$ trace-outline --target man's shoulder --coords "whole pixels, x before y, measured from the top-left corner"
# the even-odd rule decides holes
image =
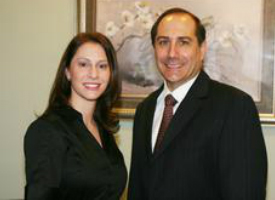
[[[217,94],[221,93],[222,94],[226,95],[239,96],[250,96],[249,94],[241,89],[231,85],[214,80],[211,79],[210,81],[211,87],[211,91]]]
[[[207,88],[206,91],[210,91],[210,93],[215,93],[216,95],[220,94],[224,94],[242,96],[247,96],[248,94],[241,89],[226,83],[224,83],[218,80],[213,79],[203,70],[202,70],[199,75],[195,83],[193,84],[200,88],[203,87]],[[208,86],[205,86],[206,85]]]
[[[210,85],[209,94],[213,99],[217,99],[215,101],[223,102],[229,105],[230,101],[231,103],[236,102],[233,104],[244,104],[245,102],[250,104],[254,104],[254,101],[251,95],[241,89],[228,84],[223,83],[215,80],[210,80]]]
[[[151,104],[153,102],[155,102],[163,89],[163,86],[160,87],[156,90],[152,92],[139,103],[139,106],[145,106]]]

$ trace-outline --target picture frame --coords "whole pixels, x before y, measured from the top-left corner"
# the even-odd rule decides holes
[[[215,7],[220,0],[208,0],[208,6],[199,4],[195,5],[195,1],[164,0],[160,1],[154,0],[141,1],[127,0],[77,0],[78,26],[78,32],[90,32],[97,31],[102,32],[111,38],[118,53],[118,61],[123,60],[120,66],[134,66],[135,70],[142,65],[134,61],[135,57],[144,58],[145,62],[143,65],[154,65],[153,49],[149,49],[147,45],[151,45],[149,34],[150,28],[143,32],[136,34],[141,29],[140,25],[134,25],[135,30],[130,28],[126,29],[125,24],[121,21],[121,17],[131,22],[131,17],[136,20],[139,16],[135,13],[134,17],[131,15],[137,7],[143,9],[149,8],[146,12],[153,14],[155,18],[164,10],[170,7],[179,6],[184,2],[187,9],[196,14],[204,12],[205,16],[199,16],[202,20],[209,32],[217,35],[217,27],[220,28],[219,32],[224,34],[219,39],[225,40],[217,47],[217,39],[209,40],[211,54],[209,58],[213,57],[226,67],[220,69],[229,69],[232,71],[223,71],[228,77],[221,76],[221,72],[211,68],[213,61],[207,60],[207,64],[206,71],[222,82],[228,83],[241,88],[252,96],[260,113],[260,118],[262,123],[269,124],[275,123],[274,81],[275,55],[275,12],[273,8],[275,7],[275,0],[255,0],[255,8],[253,12],[243,14],[243,10],[238,12],[237,8],[241,7],[239,1],[230,1],[226,6],[220,5],[232,10],[211,15],[207,14],[207,8],[209,13],[220,10],[211,8],[211,3],[215,3]],[[118,102],[114,111],[124,118],[132,118],[135,112],[136,106],[152,91],[158,88],[162,81],[159,75],[156,77],[150,76],[146,79],[150,73],[154,75],[158,73],[150,68],[150,72],[146,67],[145,76],[141,76],[139,71],[130,72],[136,77],[129,76],[128,72],[130,69],[125,70],[122,94]],[[248,33],[244,34],[245,30],[241,27],[235,30],[236,27],[225,26],[226,22],[226,18],[237,21],[231,24],[235,24],[245,18],[249,20],[242,22],[247,26]],[[117,25],[112,27],[123,31],[116,35],[106,33],[108,23],[115,21]],[[238,61],[248,60],[241,72],[239,68],[227,67],[234,56],[234,66],[240,66]],[[253,37],[244,41],[239,42],[239,36],[248,36]],[[135,48],[138,43],[138,48],[144,47],[143,52],[147,53],[142,55]],[[234,17],[224,16],[225,21],[222,21],[224,13],[228,13],[228,15],[234,15]],[[130,61],[124,61],[126,52],[129,58]],[[153,22],[152,19],[147,20],[145,26]],[[133,54],[132,56],[127,45],[133,49]],[[253,24],[245,23],[251,21],[251,15],[253,18]],[[235,56],[240,54],[242,52],[243,57],[239,58]],[[140,38],[148,40],[142,43]],[[229,40],[231,48],[227,47]],[[216,22],[215,19],[220,19],[220,22]],[[197,13],[191,9],[196,8]],[[255,15],[259,17],[255,21]],[[199,5],[203,7],[200,11]],[[120,53],[123,59],[120,59]],[[254,52],[250,52],[252,48]],[[234,30],[230,32],[227,30]]]

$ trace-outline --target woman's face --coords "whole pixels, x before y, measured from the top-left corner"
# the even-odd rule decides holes
[[[106,54],[103,48],[100,44],[88,42],[80,46],[73,58],[69,67],[65,71],[67,79],[71,82],[71,91],[70,102],[73,104],[85,103],[90,102],[95,102],[103,94],[107,87],[110,80],[111,70],[107,58]]]

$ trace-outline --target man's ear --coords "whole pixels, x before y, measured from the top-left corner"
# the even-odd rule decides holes
[[[200,46],[201,55],[201,59],[202,61],[205,57],[207,50],[207,43],[205,40]]]

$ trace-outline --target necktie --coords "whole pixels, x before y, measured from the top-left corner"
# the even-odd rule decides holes
[[[164,136],[164,134],[173,116],[173,108],[174,106],[177,102],[171,94],[170,94],[165,97],[165,106],[161,123],[157,138],[156,144],[155,147],[155,153],[158,150],[163,140]]]

